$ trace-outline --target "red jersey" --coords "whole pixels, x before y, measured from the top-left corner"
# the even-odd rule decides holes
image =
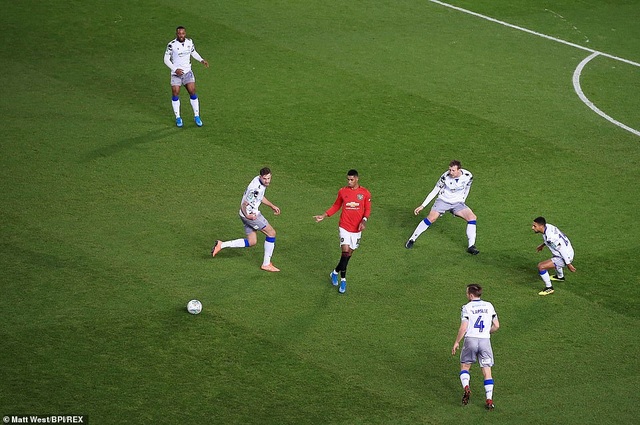
[[[347,186],[340,189],[336,200],[332,206],[325,213],[329,216],[334,215],[342,206],[342,211],[340,217],[339,226],[350,232],[357,233],[359,225],[363,217],[369,218],[371,207],[371,194],[367,189],[361,186],[355,189],[350,188]]]

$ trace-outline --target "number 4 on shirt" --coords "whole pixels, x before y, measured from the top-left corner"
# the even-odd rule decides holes
[[[485,327],[484,322],[482,319],[481,315],[480,317],[478,317],[473,327],[479,329],[480,332],[482,333]]]

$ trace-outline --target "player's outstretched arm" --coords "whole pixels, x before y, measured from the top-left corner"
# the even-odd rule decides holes
[[[327,217],[327,214],[325,213],[321,215],[315,215],[314,218],[316,222],[319,222],[323,220]]]
[[[278,207],[267,199],[266,197],[263,197],[262,203],[263,203],[272,209],[275,215],[279,215],[280,213],[280,208]]]
[[[193,58],[201,63],[207,68],[209,68],[209,64],[196,50],[194,45],[193,51],[192,49],[191,55]]]
[[[437,182],[435,186],[432,190],[427,196],[421,205],[414,210],[414,214],[416,215],[426,207],[437,195],[440,189],[440,187],[438,183]]]

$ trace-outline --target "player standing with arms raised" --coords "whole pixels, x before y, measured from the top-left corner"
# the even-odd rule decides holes
[[[414,210],[414,214],[417,215],[437,196],[437,198],[428,215],[424,220],[419,223],[414,232],[404,246],[408,249],[412,248],[417,238],[425,231],[442,215],[447,212],[450,212],[456,216],[463,218],[467,223],[466,233],[468,238],[468,245],[467,252],[473,255],[479,254],[479,250],[475,247],[476,235],[476,223],[477,217],[473,212],[465,203],[473,181],[473,176],[469,171],[462,168],[460,161],[454,160],[450,162],[448,170],[442,174],[434,188],[427,196],[423,203]]]
[[[498,330],[500,325],[497,314],[492,304],[481,299],[482,289],[480,285],[470,283],[466,290],[466,295],[469,302],[462,306],[461,323],[452,350],[454,356],[463,337],[464,341],[460,356],[461,369],[459,377],[464,391],[462,401],[463,406],[468,404],[471,395],[470,386],[470,366],[478,360],[484,377],[484,384],[486,400],[485,407],[489,410],[494,410],[493,397],[494,382],[492,377],[491,368],[495,363],[490,340],[490,335]]]
[[[540,252],[546,245],[554,256],[552,258],[538,263],[538,268],[539,274],[545,285],[545,289],[538,294],[544,296],[555,293],[552,285],[552,281],[565,281],[563,267],[567,267],[571,272],[575,272],[576,270],[572,263],[574,256],[574,251],[570,241],[563,232],[555,226],[546,222],[545,217],[538,217],[533,221],[532,230],[536,233],[542,234],[543,239],[543,243],[537,246],[536,252]],[[557,274],[551,277],[547,270],[555,268]]]
[[[347,266],[354,250],[358,248],[361,237],[361,232],[365,229],[371,210],[371,194],[367,189],[359,185],[359,177],[358,172],[354,169],[347,171],[347,186],[340,189],[335,202],[326,212],[321,215],[314,216],[317,223],[332,215],[342,208],[342,210],[339,221],[339,231],[341,250],[341,257],[339,262],[335,269],[331,272],[330,276],[333,286],[339,286],[339,293],[346,293],[346,278]],[[340,273],[340,283],[337,281]]]
[[[192,39],[186,37],[186,31],[184,27],[180,26],[176,28],[176,38],[168,43],[164,58],[164,62],[171,71],[172,106],[176,119],[176,127],[183,127],[183,122],[180,113],[180,102],[179,97],[181,86],[185,86],[190,96],[190,102],[193,109],[195,122],[198,127],[202,127],[203,123],[200,117],[199,104],[199,100],[196,92],[195,77],[191,68],[191,57],[202,63],[208,69],[210,64],[204,59],[200,55],[196,50]]]

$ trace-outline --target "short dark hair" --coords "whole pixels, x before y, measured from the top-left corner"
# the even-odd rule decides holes
[[[354,169],[350,169],[347,173],[347,176],[351,176],[358,177],[358,171]]]
[[[264,176],[272,173],[269,167],[263,167],[260,171],[260,176]]]
[[[538,224],[545,226],[546,225],[546,221],[544,217],[540,216],[536,218],[533,221]]]
[[[451,167],[455,166],[460,169],[461,167],[462,169],[461,162],[458,160],[452,160],[449,165],[449,167]]]
[[[467,285],[467,290],[469,294],[473,296],[478,298],[481,297],[482,293],[482,287],[478,284],[471,284]]]
[[[179,26],[177,27],[176,28],[176,32],[181,29],[187,30],[186,29],[184,26]]]

